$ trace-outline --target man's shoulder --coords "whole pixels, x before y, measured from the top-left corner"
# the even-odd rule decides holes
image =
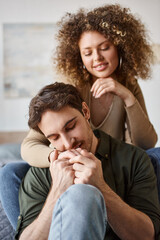
[[[95,133],[99,136],[100,142],[99,148],[100,150],[103,154],[105,157],[105,153],[106,154],[110,156],[110,159],[114,159],[114,161],[120,161],[124,162],[130,160],[128,159],[132,160],[137,161],[142,158],[149,159],[149,158],[146,152],[142,149],[133,145],[123,142],[125,141],[118,140],[114,138],[102,131],[97,130],[99,131]]]
[[[143,153],[146,152],[142,149],[138,147],[131,144],[125,142],[121,140],[116,139],[111,136],[103,131],[99,130],[95,130],[94,132],[97,137],[101,140],[101,144],[106,146],[107,144],[110,149],[117,147],[115,148],[120,148],[120,149],[128,151],[128,150],[130,151],[132,149],[140,153]]]

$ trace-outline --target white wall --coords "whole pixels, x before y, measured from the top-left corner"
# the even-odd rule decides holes
[[[5,99],[3,95],[3,80],[2,76],[3,70],[3,57],[2,53],[3,45],[2,38],[3,40],[2,25],[4,23],[46,23],[55,22],[59,20],[63,14],[67,11],[71,12],[75,11],[80,7],[92,7],[99,6],[104,3],[115,3],[117,2],[125,7],[129,7],[133,13],[137,13],[141,18],[146,25],[149,31],[151,38],[154,43],[160,43],[160,31],[158,23],[160,22],[160,1],[158,0],[120,0],[118,1],[110,0],[57,0],[13,0],[0,0],[0,114],[0,131],[11,131],[24,130],[28,129],[27,124],[27,120],[28,106],[30,99]],[[152,123],[153,123],[160,138],[160,112],[158,108],[159,107],[160,97],[159,91],[160,89],[160,65],[158,65],[153,67],[153,75],[152,79],[145,82],[140,82],[145,99],[150,119]],[[160,141],[159,141],[157,145],[159,145]]]

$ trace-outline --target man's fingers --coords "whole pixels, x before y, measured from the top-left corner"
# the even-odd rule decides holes
[[[81,155],[87,158],[89,158],[93,160],[95,160],[95,156],[90,152],[89,152],[85,149],[81,149],[80,152]]]
[[[74,163],[72,167],[73,169],[73,170],[77,171],[82,172],[84,171],[86,167],[82,164],[78,163]]]
[[[58,151],[59,150],[55,149],[49,154],[48,160],[51,162],[55,161],[58,157]]]
[[[67,166],[71,166],[71,167],[73,170],[72,163],[70,163],[68,159],[62,158],[64,159],[57,159],[51,162],[50,165],[50,171],[54,171],[56,169],[62,170],[63,168]]]
[[[68,161],[72,164],[78,163],[85,166],[86,167],[94,167],[95,166],[95,162],[94,159],[90,158],[92,157],[87,157],[80,155],[78,156],[77,156],[73,158],[72,158]]]
[[[69,159],[74,157],[80,154],[79,153],[79,152],[75,150],[77,149],[70,149],[72,150],[68,150],[64,152],[60,153],[59,154],[58,159],[63,159],[64,158]]]

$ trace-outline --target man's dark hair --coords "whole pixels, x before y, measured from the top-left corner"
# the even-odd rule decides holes
[[[28,123],[29,127],[41,133],[41,132],[38,126],[41,120],[42,114],[48,110],[54,111],[58,111],[62,109],[63,107],[68,106],[69,106],[76,109],[83,114],[82,111],[82,104],[83,100],[79,92],[73,85],[62,83],[54,82],[56,83],[48,85],[41,89],[37,95],[31,100],[29,107],[29,118]]]

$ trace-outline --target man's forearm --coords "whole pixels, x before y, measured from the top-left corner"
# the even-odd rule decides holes
[[[154,240],[154,229],[153,224],[150,218],[145,214],[131,207],[127,204],[115,193],[110,189],[108,185],[106,185],[101,191],[104,197],[106,203],[106,207],[107,211],[108,221],[114,232],[118,235],[120,239],[126,240],[130,239],[131,240],[137,240],[141,240],[143,235],[143,239],[150,240]]]
[[[51,224],[52,219],[52,215],[54,207],[58,198],[59,198],[59,195],[54,192],[51,187],[50,193],[49,193],[43,208],[40,213],[38,217],[23,231],[20,237],[20,240],[26,240],[30,239],[35,240],[43,240],[48,239],[49,232]]]

